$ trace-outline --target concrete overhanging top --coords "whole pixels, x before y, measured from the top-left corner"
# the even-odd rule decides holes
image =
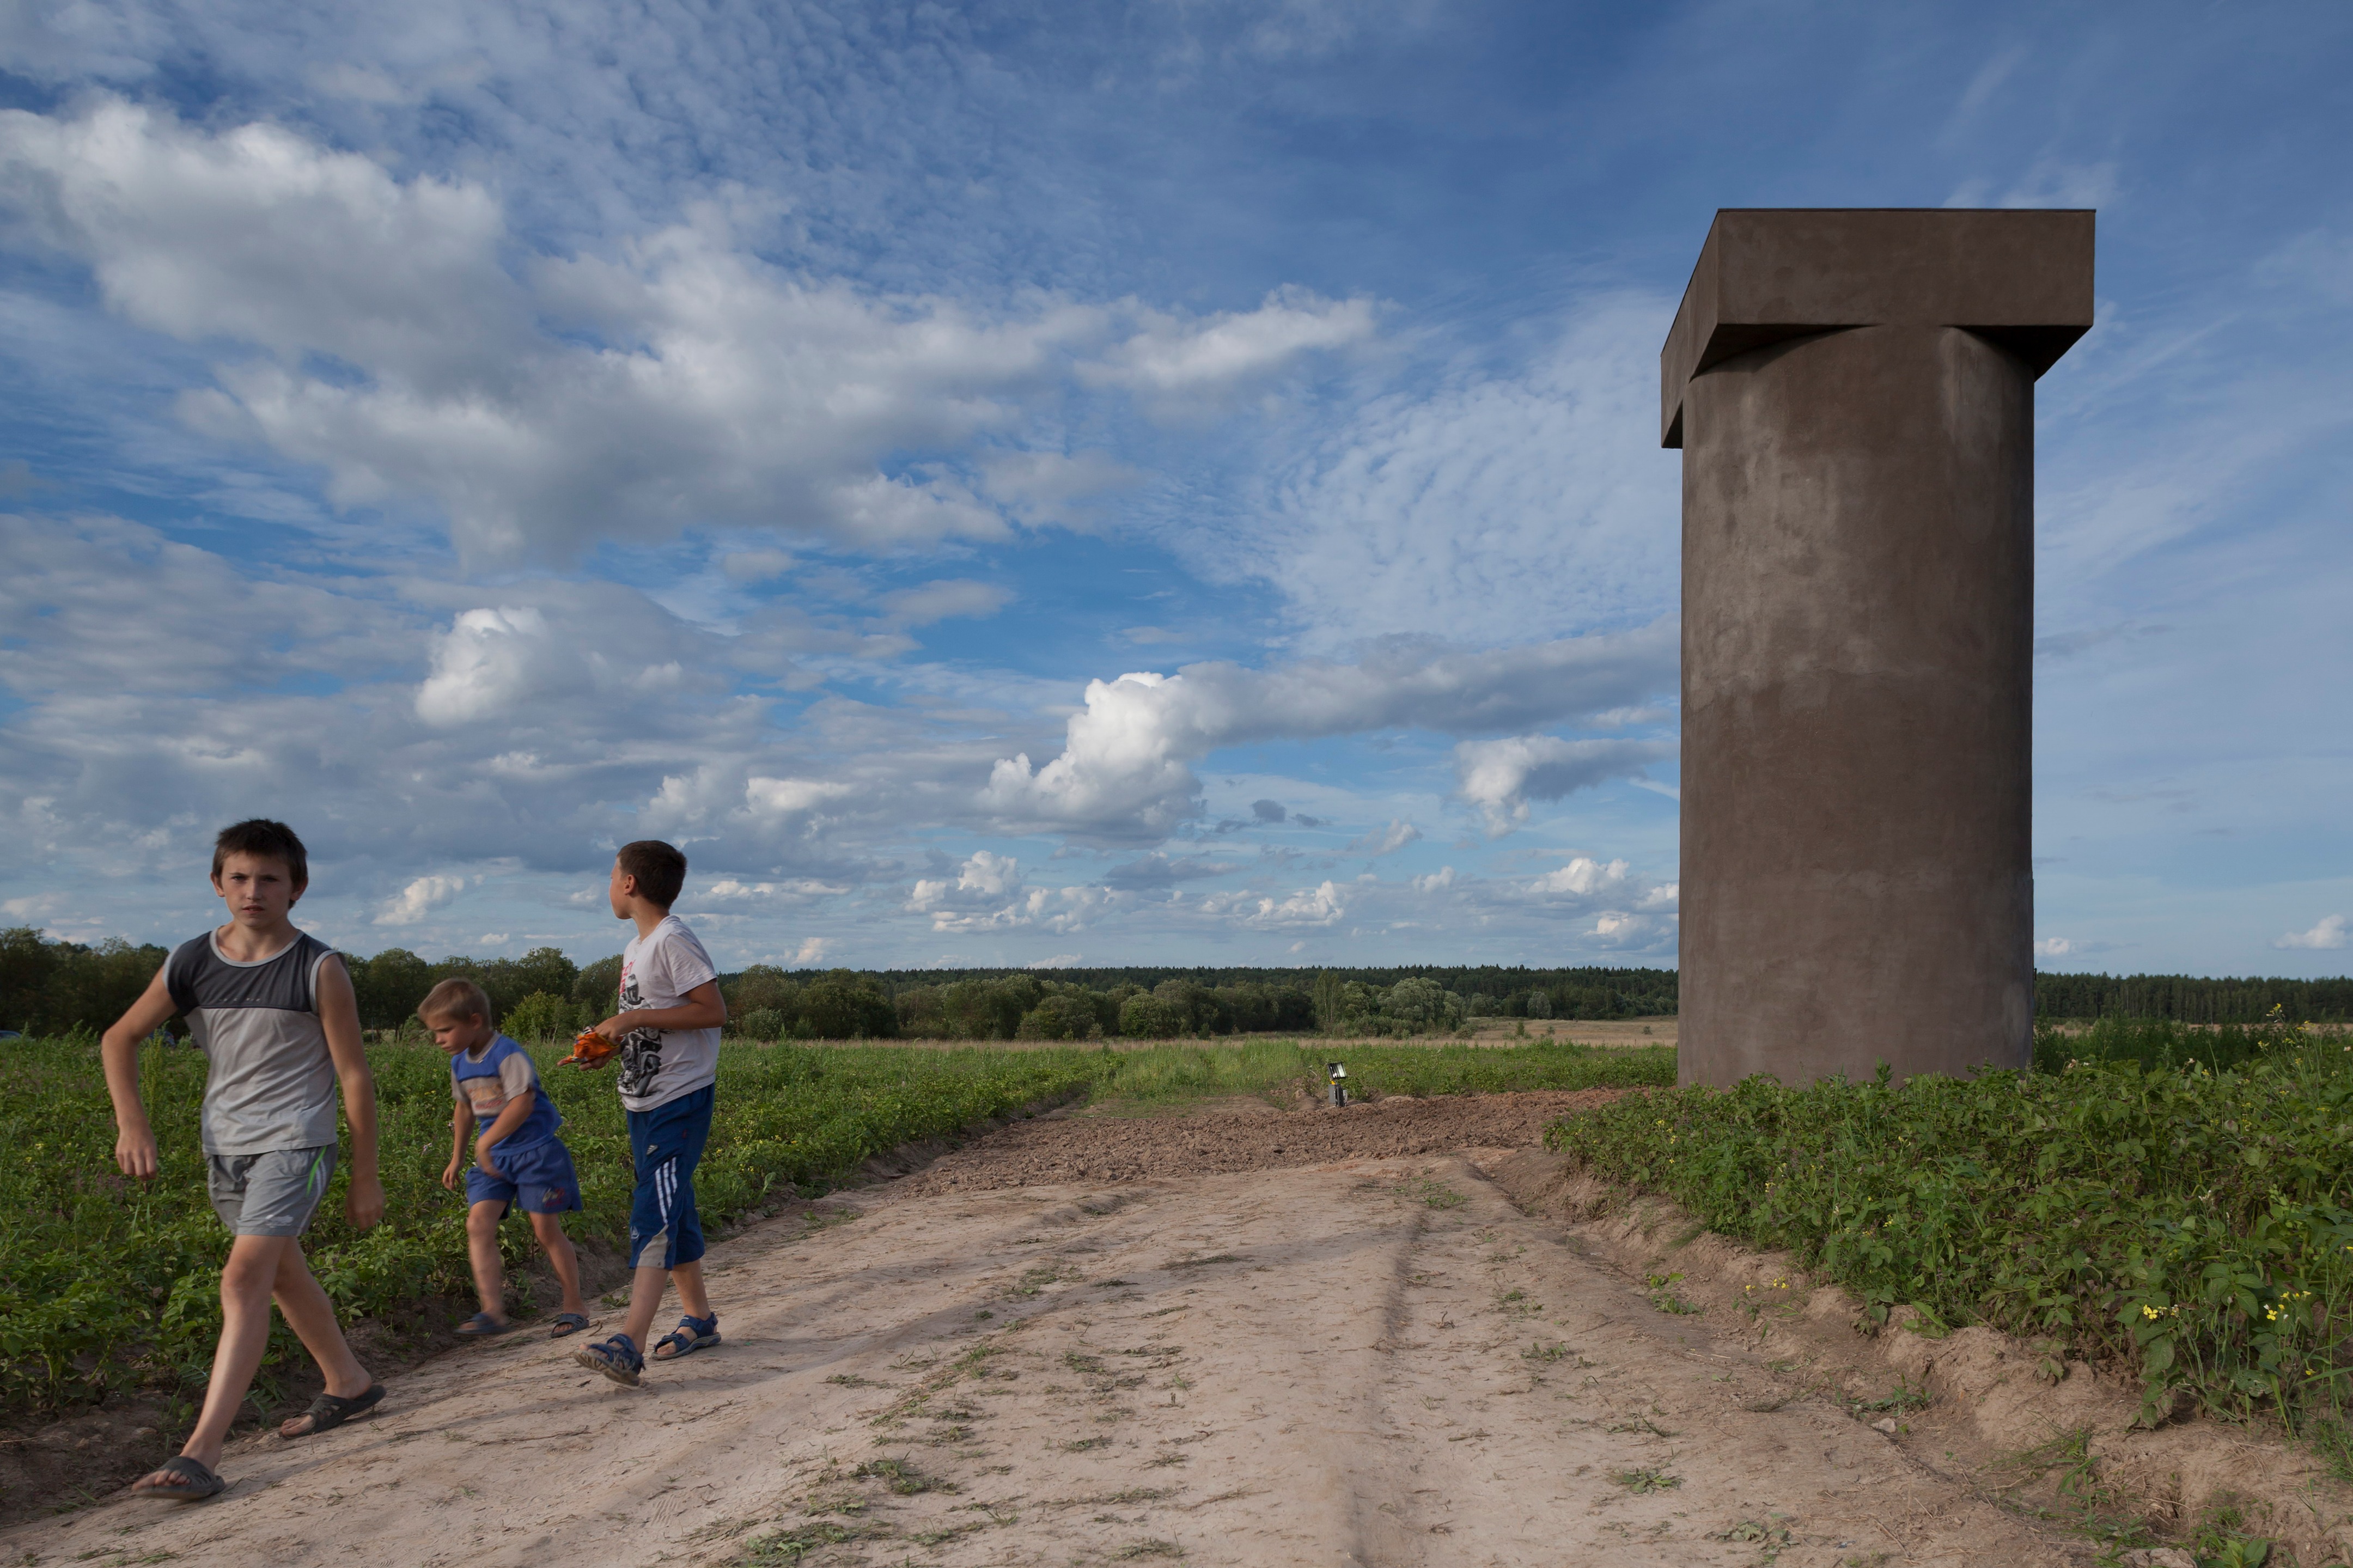
[[[1841,328],[1878,325],[1945,325],[1971,331],[2021,355],[2039,377],[2093,324],[2094,212],[2087,209],[1718,209],[1662,353],[1662,444],[1681,447],[1683,390],[1691,379],[1722,361],[1789,338]]]

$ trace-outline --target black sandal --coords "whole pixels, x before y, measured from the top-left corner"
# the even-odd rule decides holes
[[[180,1479],[174,1485],[147,1485],[144,1478],[132,1489],[134,1496],[181,1502],[204,1500],[216,1496],[227,1489],[227,1483],[207,1466],[186,1456],[174,1456],[159,1466],[153,1473],[169,1473]]]
[[[375,1383],[359,1395],[344,1398],[322,1393],[313,1400],[303,1415],[312,1423],[306,1431],[290,1433],[284,1428],[293,1424],[292,1419],[280,1426],[280,1436],[285,1440],[296,1440],[329,1431],[380,1403],[385,1394],[383,1385]]]

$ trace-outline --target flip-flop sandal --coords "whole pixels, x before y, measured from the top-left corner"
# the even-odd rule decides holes
[[[496,1337],[513,1331],[517,1325],[511,1321],[501,1321],[492,1318],[485,1311],[479,1311],[454,1330],[456,1336],[472,1339],[485,1339]]]
[[[575,1359],[580,1364],[603,1373],[612,1380],[628,1386],[638,1386],[644,1363],[643,1358],[626,1333],[613,1335],[604,1342],[582,1346],[575,1352]]]
[[[585,1331],[590,1327],[590,1320],[583,1314],[572,1312],[558,1312],[552,1321],[549,1338],[559,1339]]]
[[[282,1423],[279,1430],[282,1439],[294,1440],[324,1433],[377,1405],[385,1395],[383,1384],[373,1384],[360,1395],[344,1398],[323,1393],[315,1397],[304,1414],[312,1424],[305,1432],[290,1433],[284,1429],[293,1422]]]
[[[678,1328],[657,1341],[652,1350],[653,1359],[663,1360],[678,1359],[702,1348],[721,1343],[717,1316],[713,1315],[700,1321],[691,1317],[682,1317]],[[665,1353],[664,1347],[676,1347]]]
[[[162,1500],[185,1501],[205,1500],[216,1496],[227,1489],[227,1482],[203,1463],[185,1456],[176,1456],[164,1462],[154,1473],[171,1473],[180,1479],[174,1485],[149,1485],[143,1479],[132,1489],[134,1496]]]

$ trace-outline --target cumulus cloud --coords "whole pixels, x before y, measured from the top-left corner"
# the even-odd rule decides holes
[[[1327,879],[1314,888],[1296,890],[1285,895],[1261,895],[1247,891],[1207,894],[1197,903],[1200,912],[1213,919],[1257,931],[1281,931],[1309,927],[1330,927],[1347,916],[1351,891]]]
[[[910,911],[930,917],[934,931],[966,933],[1033,928],[1063,934],[1083,929],[1095,916],[1127,902],[1130,897],[1107,888],[1082,886],[1054,888],[1028,888],[1017,858],[980,850],[962,863],[955,878],[918,879],[904,907]]]
[[[597,616],[551,618],[536,605],[474,608],[460,613],[432,643],[430,671],[415,696],[416,713],[428,725],[448,726],[501,718],[526,707],[620,695],[656,696],[713,685],[712,673],[673,655],[670,637],[613,635],[614,623]]]
[[[1224,396],[1314,350],[1353,341],[1372,330],[1370,304],[1282,292],[1256,310],[1198,320],[1039,295],[996,312],[935,295],[881,296],[766,263],[738,237],[731,214],[704,202],[662,229],[613,241],[603,254],[521,255],[498,197],[465,177],[397,176],[369,155],[330,149],[276,124],[197,127],[157,108],[101,95],[69,114],[0,111],[0,195],[47,245],[88,264],[109,309],[135,324],[224,352],[212,387],[186,395],[182,412],[203,435],[257,441],[327,472],[329,498],[343,507],[427,499],[447,515],[461,553],[477,562],[566,558],[598,538],[662,539],[696,524],[768,525],[874,549],[1007,535],[1006,511],[974,488],[981,437],[1003,451],[1021,447],[1029,403],[1072,375],[1132,390],[1160,406]],[[1039,517],[1117,478],[1102,461],[996,457],[996,489]]]
[[[966,580],[943,580],[884,595],[881,600],[892,626],[920,626],[952,618],[993,616],[1012,596],[1009,591],[998,585]]]
[[[456,900],[470,884],[470,879],[461,875],[435,875],[415,879],[396,897],[385,904],[373,921],[379,926],[412,925],[424,920],[429,913]]]
[[[1198,784],[1189,766],[1218,747],[1272,739],[1306,740],[1405,725],[1458,733],[1599,712],[1630,705],[1673,682],[1676,644],[1673,625],[1663,621],[1641,630],[1488,651],[1464,650],[1423,639],[1390,638],[1376,644],[1354,665],[1315,660],[1260,671],[1219,662],[1183,667],[1175,677],[1143,671],[1088,683],[1083,710],[1069,719],[1064,751],[1039,767],[1025,754],[997,762],[981,800],[985,808],[1006,822],[1111,837],[1161,837],[1193,811]]]
[[[1392,819],[1386,828],[1370,831],[1351,842],[1346,847],[1348,852],[1377,857],[1386,856],[1421,839],[1423,836],[1417,826],[1401,819]]]
[[[1461,797],[1482,812],[1491,834],[1500,835],[1528,819],[1530,800],[1550,801],[1616,778],[1640,779],[1648,764],[1674,755],[1677,748],[1672,742],[1616,740],[1568,740],[1540,734],[1460,743],[1455,749]]]
[[[1141,312],[1140,330],[1097,362],[1081,368],[1081,378],[1095,384],[1120,386],[1138,395],[1148,409],[1166,416],[1221,407],[1237,391],[1284,367],[1305,351],[1337,349],[1370,338],[1376,328],[1376,310],[1370,299],[1331,300],[1294,287],[1272,291],[1255,311],[1225,313],[1199,321],[1153,311]]]
[[[2322,918],[2306,931],[2285,933],[2274,942],[2273,947],[2284,950],[2340,950],[2353,944],[2353,932],[2348,930],[2348,918],[2341,914],[2331,914]]]

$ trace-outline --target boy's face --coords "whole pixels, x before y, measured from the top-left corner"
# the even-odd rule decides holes
[[[460,1051],[474,1051],[489,1042],[495,1035],[487,1021],[478,1016],[442,1016],[427,1019],[427,1023],[437,1044],[446,1054],[453,1057]]]
[[[219,873],[213,878],[213,887],[224,900],[233,922],[250,929],[266,930],[284,921],[305,888],[293,882],[286,862],[273,858],[239,853],[226,855]]]
[[[635,892],[635,876],[625,873],[617,860],[612,870],[608,890],[608,900],[612,914],[617,919],[626,920],[632,918],[630,903]]]

